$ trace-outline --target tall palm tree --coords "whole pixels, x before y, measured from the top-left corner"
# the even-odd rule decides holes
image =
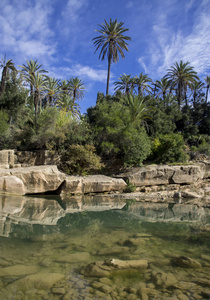
[[[12,63],[12,59],[9,59],[7,62],[6,59],[6,53],[4,57],[0,63],[0,68],[3,68],[1,80],[0,93],[0,99],[5,89],[6,78],[8,70],[17,71],[15,67],[13,61]]]
[[[131,41],[130,37],[124,35],[125,32],[129,30],[123,27],[124,23],[122,22],[118,22],[117,19],[112,21],[111,17],[109,22],[108,23],[105,19],[104,22],[106,22],[99,25],[100,29],[101,30],[95,30],[101,34],[101,35],[96,37],[92,39],[94,41],[94,45],[96,48],[95,52],[100,48],[101,48],[99,56],[99,59],[104,60],[107,55],[108,61],[108,69],[107,80],[106,95],[110,94],[109,93],[109,86],[110,74],[111,62],[116,63],[119,59],[119,53],[123,59],[125,56],[123,52],[124,50],[128,51],[128,43],[125,41]]]
[[[115,88],[113,89],[123,91],[124,94],[129,94],[131,89],[132,82],[131,81],[131,73],[130,75],[126,75],[124,72],[124,75],[123,73],[119,79],[118,79],[119,81],[114,82],[115,86]]]
[[[39,71],[32,76],[30,76],[29,81],[30,84],[33,88],[34,92],[34,99],[35,117],[35,123],[37,123],[38,105],[40,101],[40,96],[43,91],[46,90],[47,82],[47,77],[41,74],[39,74]]]
[[[167,70],[167,74],[163,77],[167,79],[168,79],[171,84],[171,88],[175,88],[176,92],[177,100],[179,109],[180,109],[182,101],[183,100],[185,100],[187,106],[187,90],[190,85],[193,84],[194,81],[199,80],[198,76],[196,74],[198,73],[193,70],[194,69],[190,64],[189,62],[184,63],[181,59],[180,63],[176,62]]]
[[[208,95],[210,87],[210,76],[207,76],[203,79],[205,80],[206,88],[206,98],[205,96],[206,100],[206,104],[207,103]]]
[[[71,97],[72,96],[74,103],[76,100],[80,100],[83,99],[85,90],[84,82],[80,79],[77,77],[71,77],[69,81],[68,82],[68,86]]]
[[[23,66],[18,66],[23,69],[20,72],[24,80],[26,80],[26,82],[30,83],[30,94],[33,100],[34,100],[34,95],[33,86],[31,82],[31,78],[38,72],[44,74],[42,73],[47,73],[49,72],[43,69],[42,70],[42,65],[39,65],[36,59],[35,61],[31,59],[30,61],[27,60],[26,64],[23,64]]]
[[[145,95],[145,91],[146,92],[150,93],[151,89],[152,89],[150,85],[148,84],[152,82],[152,79],[148,77],[148,75],[141,72],[140,75],[135,77],[135,86],[137,87],[138,95],[141,96]]]

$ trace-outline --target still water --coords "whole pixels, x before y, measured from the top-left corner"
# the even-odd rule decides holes
[[[181,300],[194,299],[210,299],[210,209],[194,205],[149,203],[138,203],[134,200],[127,202],[107,197],[79,197],[70,199],[31,197],[11,197],[0,195],[0,299],[28,299],[32,300],[53,299],[140,299],[145,300],[156,299],[161,300],[177,299]],[[118,261],[124,264],[112,266],[112,261]]]

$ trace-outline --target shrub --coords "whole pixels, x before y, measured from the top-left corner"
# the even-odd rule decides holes
[[[59,168],[64,172],[69,175],[74,174],[82,175],[91,174],[102,169],[103,165],[100,160],[100,157],[96,155],[95,151],[95,147],[91,145],[72,145],[66,150],[65,150],[61,158],[62,163],[60,167]]]
[[[181,134],[177,134],[173,133],[172,134],[160,135],[153,141],[152,146],[152,157],[151,155],[152,160],[153,160],[158,163],[171,163],[182,162],[186,162],[188,158],[188,156],[185,152],[185,144],[183,138]]]

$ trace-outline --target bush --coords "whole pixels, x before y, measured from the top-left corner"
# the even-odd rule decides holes
[[[65,150],[61,158],[62,163],[60,167],[59,168],[65,173],[70,175],[74,174],[83,175],[91,174],[102,169],[103,165],[100,160],[100,157],[96,155],[95,151],[95,147],[91,145],[72,145],[67,149],[69,150]]]
[[[160,135],[153,141],[152,146],[152,154],[151,159],[158,163],[169,163],[186,162],[188,158],[188,156],[185,152],[185,144],[183,138],[181,134],[176,134],[172,134]]]

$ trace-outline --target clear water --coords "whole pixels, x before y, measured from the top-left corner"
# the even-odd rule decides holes
[[[119,299],[164,299],[210,299],[210,210],[195,205],[136,203],[132,201],[126,202],[106,197],[80,197],[72,199],[21,197],[10,197],[1,195],[0,200],[0,299]],[[119,259],[124,261],[137,260],[146,260],[147,268],[142,269],[136,268],[116,269],[103,276],[97,277],[83,272],[84,268],[90,263],[109,260],[110,259]],[[191,266],[183,266],[174,264],[173,257],[184,256],[191,260]]]

